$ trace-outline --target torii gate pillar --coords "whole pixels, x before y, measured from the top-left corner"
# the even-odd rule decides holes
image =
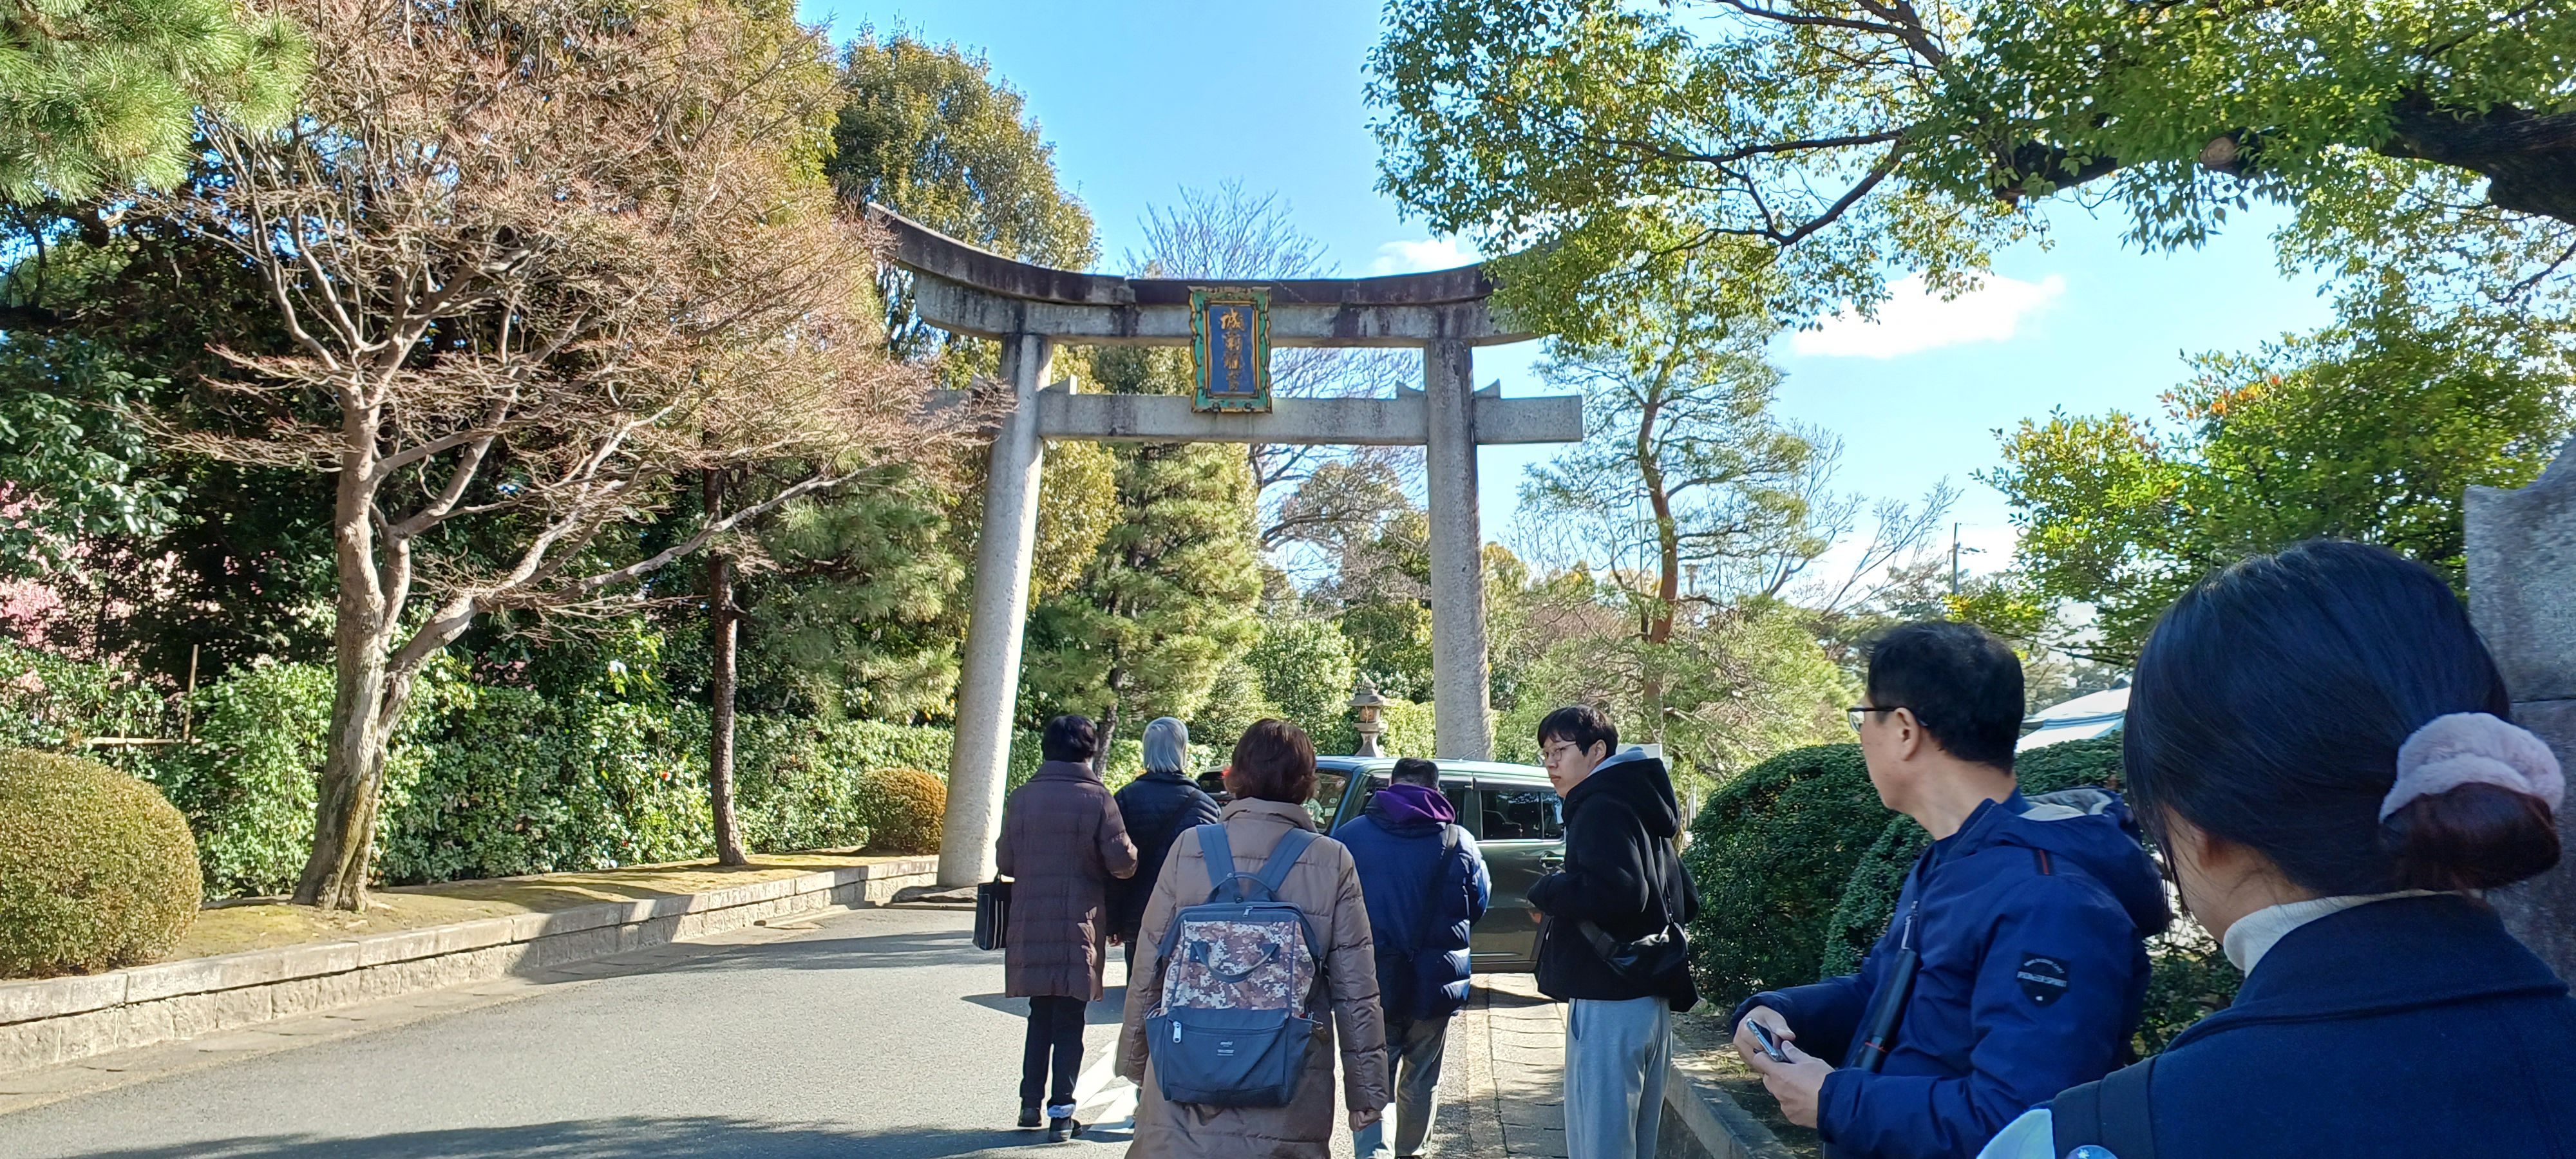
[[[1413,347],[1424,351],[1424,387],[1389,399],[1273,399],[1269,414],[1200,414],[1185,396],[1083,395],[1048,385],[1053,344],[1191,345],[1191,282],[1119,278],[1031,266],[987,253],[871,206],[896,243],[895,262],[913,275],[914,309],[924,321],[952,332],[998,339],[1014,403],[995,431],[961,678],[939,872],[940,884],[960,887],[992,876],[1016,704],[1045,439],[1284,444],[1424,445],[1427,458],[1435,757],[1487,759],[1492,747],[1476,453],[1479,444],[1580,441],[1580,398],[1507,399],[1473,387],[1473,347],[1532,338],[1497,322],[1485,308],[1492,286],[1477,267],[1385,278],[1256,281],[1269,297],[1269,339],[1277,346]]]
[[[1002,340],[1001,363],[1017,404],[1003,416],[991,447],[982,523],[977,542],[973,600],[961,664],[947,801],[943,824],[939,874],[941,884],[964,885],[989,879],[993,869],[993,846],[999,834],[1014,708],[1023,648],[1022,625],[1027,615],[1044,455],[1036,397],[1051,369],[1052,341],[1044,335],[1016,334]],[[989,775],[959,777],[959,769],[992,770]]]

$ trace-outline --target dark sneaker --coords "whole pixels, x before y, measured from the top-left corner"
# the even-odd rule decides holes
[[[1025,1129],[1036,1128],[1042,1124],[1041,1109],[1036,1106],[1028,1106],[1021,1109],[1017,1124],[1019,1128]]]
[[[1047,1138],[1048,1142],[1062,1142],[1071,1137],[1079,1137],[1088,1126],[1079,1121],[1069,1118],[1053,1118],[1048,1121]]]

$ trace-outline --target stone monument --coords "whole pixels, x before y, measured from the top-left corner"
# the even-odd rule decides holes
[[[2571,440],[2537,481],[2519,490],[2470,487],[2464,507],[2471,614],[2500,667],[2512,697],[2515,720],[2547,740],[2571,775],[2576,775],[2576,440]],[[2576,822],[2576,797],[2558,815],[2564,857],[2558,867],[2543,876],[2490,895],[2511,929],[2567,979],[2576,980]]]

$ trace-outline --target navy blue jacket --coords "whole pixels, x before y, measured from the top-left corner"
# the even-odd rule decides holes
[[[1113,794],[1126,829],[1137,850],[1138,868],[1132,878],[1112,883],[1109,901],[1109,931],[1131,938],[1140,931],[1142,917],[1174,839],[1182,831],[1197,825],[1218,822],[1219,810],[1213,799],[1182,773],[1174,772],[1146,772]]]
[[[1806,1053],[1847,1063],[1827,1077],[1819,1095],[1818,1130],[1837,1155],[1875,1159],[1968,1159],[2013,1119],[2070,1086],[2100,1078],[2126,1060],[2127,1042],[2139,1019],[2148,967],[2142,941],[2170,922],[2161,879],[2127,825],[2127,810],[2114,793],[2077,789],[2033,801],[2020,795],[1981,805],[1955,834],[1928,847],[1910,871],[1889,930],[1866,956],[1859,974],[1752,996],[1735,1011],[1736,1020],[1756,1004],[1782,1013]],[[1875,1074],[1848,1065],[1860,1022],[1907,937],[1922,961],[1883,1068]]]
[[[2188,1028],[2153,1062],[2148,1101],[2158,1154],[2193,1159],[2249,1159],[2308,1155],[2355,1159],[2464,1155],[2576,1159],[2576,1001],[2549,967],[2510,935],[2488,906],[2455,894],[2380,901],[2329,915],[2292,930],[2261,957],[2231,1006]]]
[[[1363,815],[1339,826],[1333,836],[1348,847],[1358,874],[1371,929],[1385,1019],[1392,1024],[1451,1015],[1470,997],[1470,926],[1485,914],[1490,896],[1490,877],[1474,838],[1437,814],[1410,805],[1401,794],[1411,786],[1393,786],[1372,795]],[[1444,859],[1442,830],[1456,830],[1456,846]]]

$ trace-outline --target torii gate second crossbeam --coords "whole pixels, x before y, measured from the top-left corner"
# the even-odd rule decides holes
[[[939,872],[942,885],[963,886],[992,877],[1028,606],[1044,439],[1426,446],[1433,647],[1434,756],[1481,760],[1491,753],[1476,445],[1581,441],[1580,397],[1509,399],[1473,388],[1473,348],[1534,338],[1498,322],[1486,306],[1493,286],[1478,267],[1374,278],[1212,282],[1123,278],[1033,266],[983,251],[872,205],[869,216],[893,234],[896,263],[912,274],[916,314],[934,327],[1001,341],[1001,368],[1017,399],[995,431],[977,554],[976,582],[961,669]],[[1191,294],[1213,289],[1266,291],[1270,343],[1290,347],[1417,347],[1424,351],[1424,387],[1381,399],[1274,399],[1268,413],[1201,413],[1187,396],[1084,395],[1049,383],[1055,345],[1190,345],[1193,341]]]

